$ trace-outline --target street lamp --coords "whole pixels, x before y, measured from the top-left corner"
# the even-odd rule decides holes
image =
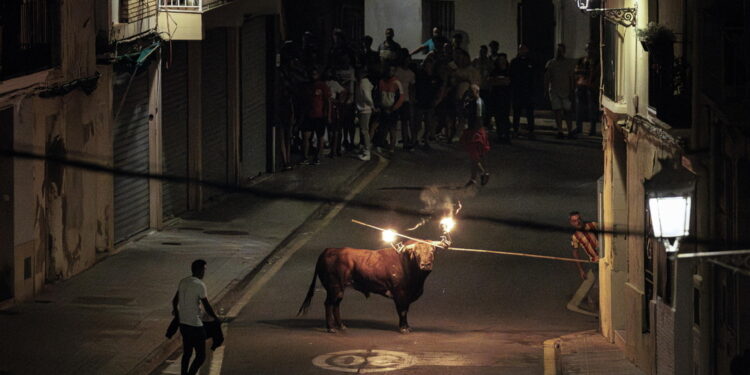
[[[694,176],[686,171],[674,169],[666,165],[663,170],[645,183],[645,188],[647,193],[649,210],[654,236],[662,240],[667,252],[674,253],[678,251],[680,239],[689,235],[691,216],[691,198],[694,190],[695,182]]]

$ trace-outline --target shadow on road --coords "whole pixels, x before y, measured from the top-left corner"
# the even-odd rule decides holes
[[[318,319],[280,319],[276,320],[263,320],[257,321],[257,323],[295,330],[318,330],[325,331],[325,324],[324,320]],[[345,320],[345,324],[349,330],[356,329],[368,329],[384,331],[391,331],[398,334],[398,326],[395,322],[392,324],[386,322],[369,320],[354,319],[352,320]],[[413,326],[411,331],[423,333],[427,332],[438,333],[449,333],[464,332],[437,327]]]

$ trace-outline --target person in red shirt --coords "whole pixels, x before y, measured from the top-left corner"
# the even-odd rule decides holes
[[[476,85],[472,85],[471,89],[466,92],[463,102],[463,110],[468,122],[468,128],[462,133],[461,142],[465,147],[471,161],[471,178],[466,186],[476,185],[478,175],[482,186],[489,182],[489,174],[485,166],[485,156],[490,149],[490,146],[487,133],[483,125],[482,117],[483,107],[483,102],[479,94],[480,88]]]
[[[596,263],[599,259],[598,251],[597,228],[596,223],[584,221],[580,213],[576,211],[569,213],[569,223],[575,228],[575,232],[571,236],[571,245],[573,248],[573,257],[580,260],[579,249],[583,249],[593,265],[587,265],[587,271],[581,263],[576,263],[579,275],[582,280],[582,284],[575,293],[572,299],[568,302],[567,307],[569,310],[592,316],[598,315],[593,312],[578,307],[585,297],[590,307],[595,308],[593,299],[590,294],[596,282],[597,278],[595,274],[596,267]]]
[[[329,101],[331,97],[330,90],[326,82],[321,79],[320,73],[316,68],[311,71],[312,81],[308,89],[307,97],[308,103],[308,110],[306,119],[301,127],[303,134],[303,148],[305,161],[302,163],[316,165],[320,163],[319,157],[324,145],[324,141],[323,137],[325,132],[326,126],[329,120]],[[318,146],[312,159],[310,157],[310,145],[313,132],[316,134]]]

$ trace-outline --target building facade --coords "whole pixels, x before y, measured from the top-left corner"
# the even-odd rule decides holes
[[[1,4],[2,64],[0,68],[0,167],[0,198],[0,303],[10,304],[31,299],[49,282],[66,279],[92,266],[96,261],[119,250],[131,240],[190,210],[199,210],[219,198],[223,191],[197,182],[202,181],[233,187],[275,168],[273,125],[273,73],[279,36],[279,1],[163,0],[122,0],[77,2],[17,0]],[[168,178],[148,178],[163,175]]]
[[[567,47],[568,57],[580,57],[585,55],[585,45],[591,40],[590,25],[590,17],[578,11],[575,2],[562,0],[457,0],[453,1],[419,0],[402,1],[392,0],[365,0],[365,33],[372,36],[376,45],[383,41],[386,28],[395,28],[396,39],[403,47],[413,50],[431,37],[432,27],[440,27],[447,38],[456,33],[464,36],[464,47],[472,57],[478,56],[481,45],[488,45],[490,41],[495,40],[499,42],[501,52],[507,53],[510,59],[515,56],[519,43],[526,43],[542,65],[553,58],[557,43],[564,43]]]
[[[99,26],[95,21],[94,9],[97,2],[92,0],[74,3],[58,1],[6,1],[0,6],[2,15],[2,65],[0,69],[0,137],[4,154],[0,161],[2,178],[0,220],[0,304],[31,299],[46,283],[69,277],[91,266],[100,255],[113,247],[112,206],[112,181],[108,176],[80,169],[66,167],[55,159],[69,159],[111,166],[111,69],[96,62],[96,37]]]
[[[635,1],[602,1],[601,8],[624,9],[637,15],[634,23],[624,22],[612,12],[601,16],[602,102],[604,131],[604,237],[600,277],[601,330],[604,336],[621,346],[628,358],[648,374],[731,374],[731,361],[749,348],[750,307],[742,296],[748,296],[749,256],[723,257],[705,253],[749,247],[742,229],[750,226],[750,203],[740,192],[748,188],[747,135],[750,131],[748,123],[748,80],[747,69],[748,5],[744,2],[685,1],[661,0]],[[703,253],[700,258],[682,259],[672,257],[654,236],[647,206],[647,182],[666,169],[692,175],[695,179],[689,236],[680,247],[679,253]],[[649,29],[649,24],[667,28],[672,36],[637,34],[636,29]]]

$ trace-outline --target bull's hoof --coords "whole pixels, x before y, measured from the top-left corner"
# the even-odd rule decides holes
[[[411,331],[410,327],[401,327],[399,330],[401,334],[406,334],[411,332]]]

